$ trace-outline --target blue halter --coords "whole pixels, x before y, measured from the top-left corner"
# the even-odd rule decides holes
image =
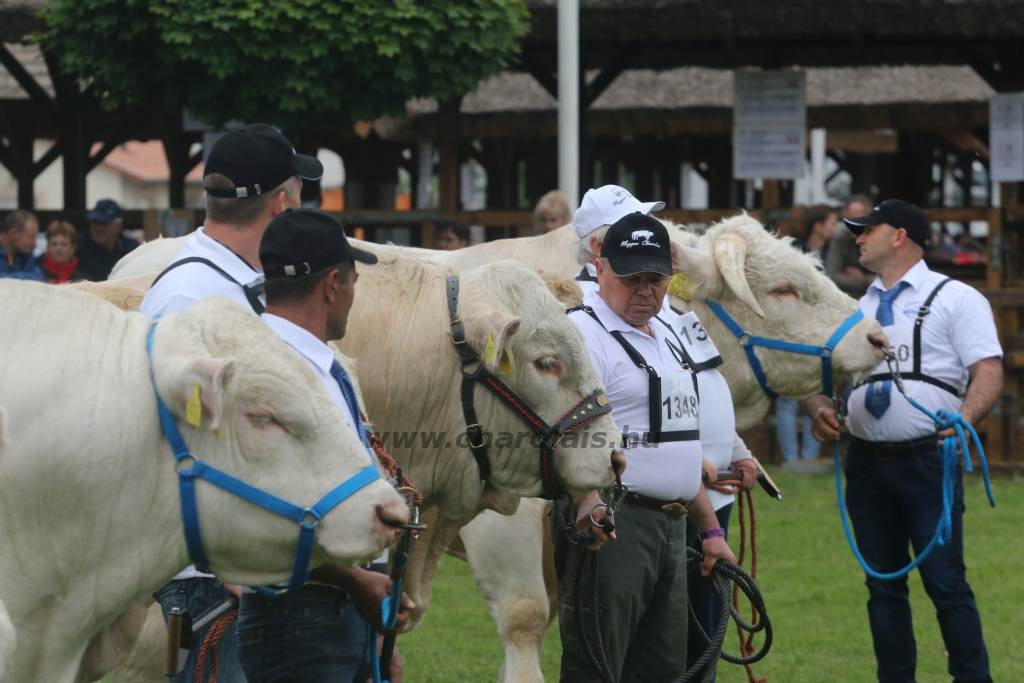
[[[200,533],[195,485],[195,480],[199,478],[262,508],[296,522],[300,528],[296,554],[288,590],[295,590],[304,584],[307,576],[316,527],[323,516],[364,487],[380,479],[376,466],[372,463],[330,491],[310,507],[301,507],[241,481],[203,462],[190,453],[172,414],[157,392],[152,374],[152,348],[156,322],[149,329],[146,347],[150,365],[161,428],[171,447],[178,465],[180,499],[186,543],[190,559],[199,568],[209,568],[209,560],[204,549]]]
[[[754,349],[759,346],[764,348],[820,357],[822,364],[822,375],[823,393],[830,396],[833,390],[832,367],[831,359],[833,351],[844,336],[864,317],[859,309],[848,317],[833,333],[823,345],[818,346],[761,337],[748,334],[724,309],[717,301],[707,299],[707,305],[736,337],[745,352],[754,375],[765,394],[771,398],[775,398],[779,395],[768,385],[767,377]]]

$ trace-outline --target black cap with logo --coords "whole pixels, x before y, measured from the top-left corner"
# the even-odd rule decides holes
[[[228,132],[218,139],[211,150],[204,167],[204,178],[213,174],[223,175],[233,183],[234,188],[204,188],[208,195],[220,198],[246,198],[258,196],[274,189],[290,177],[297,176],[309,180],[319,179],[323,173],[322,164],[314,157],[296,153],[291,144],[277,128],[268,124],[250,124],[241,129]]]
[[[657,273],[667,276],[673,275],[671,245],[667,229],[660,221],[648,215],[637,212],[626,215],[610,226],[602,244],[601,257],[607,258],[612,270],[617,276],[625,277],[644,272]]]
[[[923,211],[913,204],[907,201],[899,199],[888,199],[875,206],[868,215],[842,219],[853,235],[860,235],[866,227],[887,224],[897,229],[902,228],[906,230],[908,237],[924,249],[928,248],[931,232],[930,223]]]
[[[358,261],[367,264],[377,263],[377,257],[371,253],[352,247],[345,236],[342,225],[330,214],[314,209],[295,209],[282,212],[270,222],[260,244],[259,253],[265,279],[301,277],[332,267],[344,262]]]

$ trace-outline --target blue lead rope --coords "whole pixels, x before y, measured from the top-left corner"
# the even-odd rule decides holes
[[[879,580],[892,580],[903,577],[920,565],[937,546],[944,545],[952,539],[952,512],[954,493],[954,484],[959,460],[957,452],[959,445],[966,472],[974,472],[969,450],[968,432],[977,451],[987,497],[992,508],[996,505],[990,482],[988,465],[984,450],[976,431],[959,413],[941,409],[934,414],[905,393],[902,388],[902,381],[897,377],[896,382],[901,394],[917,409],[932,419],[939,432],[953,427],[955,435],[947,436],[942,440],[941,455],[943,460],[942,513],[933,536],[923,551],[904,567],[892,572],[880,572],[871,567],[861,553],[853,534],[848,517],[842,483],[842,470],[838,443],[833,443],[834,472],[840,517],[847,542],[863,570],[869,577]]]

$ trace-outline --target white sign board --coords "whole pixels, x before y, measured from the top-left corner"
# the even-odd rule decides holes
[[[735,90],[733,148],[733,176],[738,179],[792,179],[804,177],[806,153],[806,81],[804,72],[793,70],[769,71],[742,70],[735,72]]]
[[[990,100],[990,168],[991,180],[997,182],[1024,181],[1024,93],[1005,93],[994,95]]]

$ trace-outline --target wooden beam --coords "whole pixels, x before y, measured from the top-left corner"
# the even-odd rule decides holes
[[[32,170],[33,179],[37,177],[54,161],[62,155],[62,144],[60,140],[56,140],[51,146],[40,158],[33,163]]]
[[[13,161],[11,153],[11,148],[0,139],[0,165],[3,165],[11,175],[15,175],[15,170],[13,165]]]
[[[520,55],[520,64],[523,70],[530,74],[553,98],[558,99],[558,95],[557,76],[550,70],[546,68],[534,59],[531,52],[523,50]]]
[[[642,47],[634,46],[625,46],[620,48],[612,63],[604,67],[591,82],[586,84],[584,91],[583,108],[588,108],[624,70],[634,63],[643,52]]]
[[[439,202],[441,210],[454,211],[459,208],[460,192],[460,168],[459,151],[460,131],[459,110],[462,98],[455,97],[440,102],[439,113],[438,148],[439,156]]]
[[[100,149],[95,153],[90,155],[86,164],[86,173],[90,172],[97,166],[118,146],[124,142],[116,139],[112,139],[103,143]]]
[[[0,62],[28,94],[30,98],[45,108],[51,116],[56,116],[57,106],[53,99],[24,67],[16,57],[0,41]]]

